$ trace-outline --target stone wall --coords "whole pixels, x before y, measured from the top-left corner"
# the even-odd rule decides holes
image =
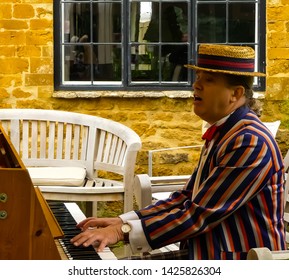
[[[134,129],[141,137],[143,144],[142,150],[139,154],[136,173],[147,173],[147,151],[151,149],[199,144],[201,143],[201,127],[202,123],[192,111],[192,101],[190,92],[97,92],[90,93],[84,92],[54,92],[53,83],[53,4],[52,0],[34,0],[30,1],[22,0],[0,0],[0,97],[1,101],[0,108],[31,108],[63,110],[85,113],[105,117],[122,123]],[[289,124],[289,85],[289,39],[288,35],[289,23],[289,0],[267,0],[267,85],[263,107],[263,121],[270,121],[281,118],[282,124],[277,139],[283,154],[289,146],[288,138]],[[177,174],[183,174],[190,173],[195,163],[196,154],[183,149],[182,151],[164,152],[155,156],[154,175]]]

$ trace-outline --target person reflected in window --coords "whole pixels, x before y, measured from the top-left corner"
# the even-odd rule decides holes
[[[169,67],[171,68],[169,76],[169,80],[182,80],[187,81],[187,70],[183,67],[180,68],[178,75],[174,77],[175,68],[179,65],[185,65],[188,61],[188,56],[187,45],[174,44],[177,43],[184,43],[188,42],[187,10],[187,7],[185,3],[168,3],[164,2],[160,7],[157,3],[153,3],[151,20],[143,39],[149,42],[162,42],[161,49],[161,55],[164,61],[163,67]],[[154,56],[158,57],[159,53],[156,47]],[[161,17],[159,17],[159,9],[161,9]]]
[[[93,10],[91,13],[91,6],[87,3],[79,5],[77,4],[71,4],[69,18],[70,34],[73,34],[71,38],[71,43],[77,43],[74,45],[74,53],[73,62],[70,71],[70,80],[79,80],[88,81],[92,80],[99,81],[106,81],[113,80],[113,41],[114,29],[113,22],[115,6],[111,3],[95,3],[93,6]],[[94,26],[91,32],[91,24]]]

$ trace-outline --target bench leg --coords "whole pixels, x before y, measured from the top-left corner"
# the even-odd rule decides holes
[[[85,216],[88,217],[97,217],[97,202],[86,201],[85,204]]]
[[[85,209],[86,207],[85,213],[86,217],[92,217],[93,211],[93,202],[87,201],[85,203]]]
[[[97,202],[92,202],[92,216],[97,217],[97,211],[98,213],[97,209],[97,205],[98,206]]]

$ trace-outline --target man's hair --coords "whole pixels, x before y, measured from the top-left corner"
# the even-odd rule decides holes
[[[235,86],[240,85],[244,87],[245,89],[246,105],[252,110],[259,116],[261,115],[261,108],[257,101],[254,97],[253,88],[254,77],[252,76],[236,75],[228,74],[224,74],[228,84],[231,86]]]

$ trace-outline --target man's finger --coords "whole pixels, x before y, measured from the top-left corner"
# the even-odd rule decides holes
[[[105,239],[101,241],[97,249],[97,252],[102,252],[104,249],[108,244],[107,240]]]

